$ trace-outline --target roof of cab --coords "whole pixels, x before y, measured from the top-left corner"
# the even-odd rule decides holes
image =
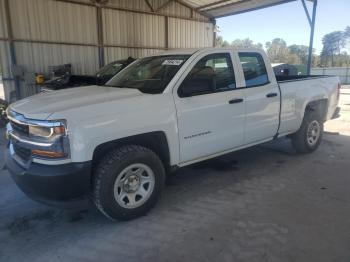
[[[214,51],[220,51],[220,50],[224,51],[231,50],[235,50],[241,52],[260,52],[264,51],[262,49],[250,48],[243,48],[225,47],[208,47],[204,48],[199,48],[179,49],[174,49],[166,50],[166,51],[155,54],[152,56],[169,55],[191,55],[197,52]]]

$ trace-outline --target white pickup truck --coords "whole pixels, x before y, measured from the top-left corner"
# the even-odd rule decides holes
[[[174,50],[137,60],[119,73],[104,86],[90,86],[75,88],[33,96],[10,105],[7,111],[10,122],[7,128],[9,143],[6,164],[17,185],[30,197],[44,203],[74,207],[91,198],[99,210],[109,218],[125,220],[134,218],[144,214],[156,203],[161,193],[166,176],[173,168],[180,167],[285,136],[290,137],[297,152],[306,153],[314,151],[320,145],[323,129],[323,123],[336,113],[340,85],[337,77],[306,76],[276,78],[264,51],[252,49],[209,48],[193,50]]]

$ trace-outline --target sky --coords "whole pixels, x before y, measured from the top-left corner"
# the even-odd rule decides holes
[[[256,43],[260,42],[265,46],[266,42],[278,37],[284,39],[288,45],[296,44],[309,45],[310,29],[305,12],[302,5],[301,0],[288,3],[259,10],[217,19],[217,24],[219,27],[219,31],[218,35],[223,37],[224,40],[230,42],[236,39],[242,39],[249,38]],[[326,34],[338,30],[344,30],[346,26],[350,26],[350,0],[318,0],[314,42],[314,46],[316,53],[320,53],[322,49],[322,37]],[[306,1],[311,15],[312,11],[312,4]]]

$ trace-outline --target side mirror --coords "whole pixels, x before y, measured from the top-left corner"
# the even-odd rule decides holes
[[[190,86],[190,81],[189,79],[185,79],[180,86],[179,89],[178,93],[180,97],[188,97],[192,96],[192,92],[188,86]]]
[[[184,80],[179,89],[178,93],[180,97],[188,97],[198,95],[211,93],[215,91],[215,83],[214,78],[210,77],[206,77],[204,78],[189,78]]]

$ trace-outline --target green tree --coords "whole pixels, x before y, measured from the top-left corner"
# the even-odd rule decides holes
[[[218,36],[216,39],[216,46],[221,47],[227,47],[231,45],[225,40],[224,40],[222,36]]]
[[[247,38],[245,39],[235,39],[235,40],[231,42],[231,46],[238,48],[257,48],[262,49],[263,47],[264,46],[260,43],[255,44],[252,39]]]
[[[269,58],[272,63],[287,63],[288,61],[289,51],[286,44],[285,40],[284,40],[280,38],[276,38],[271,41],[272,42],[267,42],[265,45],[267,54]]]
[[[341,53],[341,49],[345,47],[348,33],[347,31],[335,31],[325,35],[322,39],[323,47],[321,54],[321,64],[325,66],[329,65],[329,59],[331,63],[331,67],[336,66],[335,60],[336,56],[339,57]]]
[[[289,46],[288,47],[289,53],[298,57],[298,63],[303,64],[307,64],[308,56],[308,46],[302,45],[298,45],[294,44]]]

